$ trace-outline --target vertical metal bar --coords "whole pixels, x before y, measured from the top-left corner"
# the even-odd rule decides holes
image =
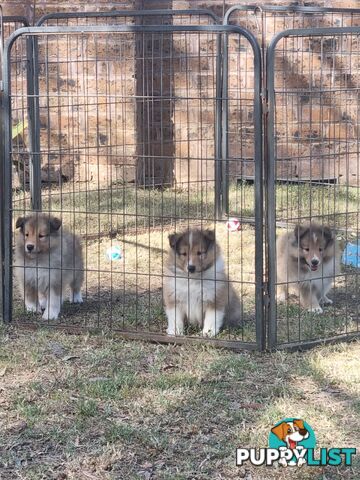
[[[0,91],[0,200],[1,204],[0,209],[0,263],[1,268],[0,283],[0,300],[2,307],[4,304],[4,239],[4,197],[4,133],[4,119],[5,113],[3,105],[3,91]],[[4,311],[1,312],[3,322],[5,320]]]
[[[261,46],[262,62],[261,64],[262,70],[261,89],[262,87],[261,97],[263,109],[262,110],[262,149],[262,187],[268,189],[268,182],[267,184],[269,164],[268,163],[268,144],[267,140],[268,128],[267,78],[266,55],[266,14],[261,7],[254,9],[254,15],[256,15],[256,11],[259,10],[261,14]],[[264,229],[263,236],[264,234],[263,243],[265,246],[263,253],[263,278],[264,286],[263,297],[264,301],[263,310],[263,323],[264,349],[267,347],[266,342],[268,323],[269,288],[268,285],[268,260],[269,252],[268,247],[269,243],[268,234],[268,225],[269,221],[268,214],[268,199],[264,197],[262,192],[263,213],[262,224]]]
[[[274,127],[275,103],[274,80],[274,56],[276,43],[272,42],[268,48],[267,53],[267,73],[266,77],[267,81],[268,108],[267,127],[267,176],[266,180],[267,186],[267,234],[268,241],[267,245],[268,253],[268,292],[269,300],[267,320],[268,320],[268,346],[271,350],[276,347],[277,339],[276,304],[275,298],[276,278],[276,205],[275,193],[276,191],[275,182],[275,150]]]
[[[4,25],[3,10],[1,4],[0,6],[0,65],[3,65],[3,60],[4,42]]]
[[[12,276],[11,272],[12,258],[12,211],[11,207],[12,201],[12,176],[11,155],[10,151],[11,145],[11,107],[10,96],[11,92],[10,73],[11,66],[10,59],[10,46],[4,51],[3,60],[3,106],[2,113],[3,123],[2,136],[4,143],[4,148],[0,150],[3,154],[1,158],[1,169],[2,177],[1,184],[3,192],[1,196],[2,206],[1,210],[3,215],[2,228],[3,228],[2,243],[3,277],[3,321],[7,323],[11,322],[12,318]]]
[[[262,59],[260,47],[254,37],[254,43],[252,44],[254,56],[254,120],[255,134],[254,138],[255,156],[255,177],[254,181],[255,185],[255,303],[256,325],[256,334],[258,349],[264,350],[266,346],[264,307],[264,290],[263,267],[264,262],[263,255],[263,167],[262,143],[263,141],[262,134],[262,101],[261,97],[262,81]]]
[[[222,44],[222,35],[217,33],[216,44],[216,100],[215,123],[215,219],[219,220],[223,217],[222,199],[223,189],[222,166],[223,161],[222,152],[222,136],[224,133],[222,129],[222,77],[221,79],[222,71],[222,54],[221,50]]]
[[[228,34],[224,33],[222,41],[223,64],[222,93],[222,142],[221,146],[222,152],[221,151],[222,165],[222,178],[223,182],[222,186],[223,192],[223,201],[222,208],[224,213],[229,214],[229,172],[228,149],[228,73]]]
[[[1,305],[4,306],[4,257],[3,240],[4,230],[3,226],[4,216],[3,190],[4,174],[3,168],[4,164],[4,150],[3,152],[4,144],[4,125],[3,92],[3,74],[1,69],[1,77],[0,100],[0,200],[1,204],[0,223],[0,256],[1,264],[0,287],[0,297]],[[0,37],[0,64],[2,67],[4,60],[3,56],[4,46],[4,31],[3,12],[1,4],[0,6],[0,30],[1,28]],[[5,318],[2,311],[3,322]]]
[[[40,145],[40,128],[39,105],[39,87],[38,78],[39,74],[38,59],[38,39],[34,36],[28,36],[26,41],[27,55],[27,86],[28,108],[29,153],[29,174],[31,202],[32,209],[36,211],[41,211],[41,168]]]

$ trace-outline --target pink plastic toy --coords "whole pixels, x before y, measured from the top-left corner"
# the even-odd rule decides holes
[[[227,229],[231,232],[235,232],[240,230],[241,229],[241,225],[239,219],[237,218],[229,218],[226,224]]]

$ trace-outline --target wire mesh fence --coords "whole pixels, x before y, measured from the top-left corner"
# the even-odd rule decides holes
[[[9,317],[12,307],[13,321],[68,326],[109,328],[134,335],[151,335],[185,333],[170,328],[169,300],[162,295],[174,282],[169,258],[173,258],[176,274],[185,281],[186,296],[192,295],[192,288],[200,288],[199,298],[192,300],[199,311],[195,319],[188,306],[177,314],[176,324],[188,318],[188,337],[214,336],[223,345],[258,347],[255,305],[263,300],[255,290],[255,227],[247,224],[236,235],[227,230],[226,221],[217,217],[218,173],[222,170],[221,148],[220,47],[222,34],[226,31],[233,74],[231,97],[234,106],[244,102],[258,120],[250,132],[253,143],[261,137],[261,118],[258,111],[260,87],[254,76],[254,63],[260,64],[259,49],[244,66],[238,58],[244,49],[257,47],[251,36],[235,27],[125,26],[99,26],[94,27],[37,27],[18,32],[8,45],[5,96],[9,102],[7,167],[16,161],[27,174],[16,180],[21,187],[14,192],[14,183],[5,187],[5,262],[8,266],[5,284],[9,285],[15,272],[12,302],[5,303],[5,314]],[[36,95],[29,94],[25,65],[15,83],[11,60],[16,45],[30,42],[36,46]],[[19,143],[9,141],[13,125],[26,120],[29,97],[36,97],[37,144],[24,129]],[[228,194],[241,211],[243,201],[250,216],[254,217],[255,196],[253,187],[243,190],[241,196],[234,184]],[[81,268],[85,270],[82,291],[83,304],[72,305],[66,301],[58,314],[60,299],[69,287],[72,300],[79,299],[74,283]],[[180,244],[184,241],[194,257],[196,273],[181,265]],[[232,299],[238,305],[231,325],[225,323],[221,333],[222,316],[230,307]],[[248,89],[236,89],[236,81],[249,75]],[[51,218],[38,214],[31,218],[34,202]],[[35,183],[30,182],[35,163],[40,176]],[[206,291],[212,292],[208,309],[202,297]],[[171,243],[171,234],[177,234],[180,242],[174,247]],[[15,242],[15,263],[11,263],[11,245]],[[12,235],[11,216],[19,234]],[[261,144],[254,151],[261,162]],[[76,239],[81,239],[83,261]],[[180,288],[176,281],[170,297]],[[187,240],[180,233],[190,230]],[[30,283],[32,287],[27,299],[26,290]],[[62,227],[55,220],[62,219]]]
[[[357,90],[358,49],[356,28],[360,23],[360,9],[289,6],[234,6],[224,15],[224,24],[242,25],[256,36],[263,49],[263,65],[268,74],[263,77],[264,90],[269,94],[269,117],[265,122],[265,128],[269,128],[266,146],[269,150],[266,163],[268,236],[266,250],[269,255],[267,274],[269,295],[268,340],[270,346],[312,345],[320,340],[344,336],[348,338],[359,331],[356,303],[358,278],[355,258],[357,254],[358,170],[358,140],[356,130],[358,101]],[[348,37],[344,33],[353,26],[353,33]],[[333,285],[333,293],[328,298],[327,291]],[[311,260],[317,261],[319,256],[320,265],[312,265]],[[318,27],[334,27],[325,32]],[[329,227],[332,239],[327,238]],[[283,33],[289,28],[292,33]],[[335,302],[329,308],[330,300]]]
[[[164,341],[207,341],[232,348],[307,347],[319,342],[359,335],[357,298],[358,292],[359,185],[358,130],[359,10],[306,7],[236,7],[226,13],[223,27],[216,16],[207,10],[95,13],[45,15],[36,27],[16,33],[7,45],[4,67],[5,145],[3,203],[4,319],[16,322],[64,327],[112,329],[128,336]],[[44,265],[28,247],[34,251],[46,249]],[[57,260],[48,252],[53,242],[59,254]],[[33,281],[28,298],[24,293]],[[54,282],[60,287],[49,293]]]
[[[356,260],[346,254],[346,249],[359,238],[359,194],[358,149],[359,141],[357,125],[359,112],[358,92],[359,42],[360,29],[356,26],[342,29],[315,29],[295,30],[278,35],[271,44],[268,64],[271,119],[269,135],[271,177],[274,182],[269,179],[270,269],[277,272],[278,305],[271,313],[272,338],[278,345],[346,334],[358,333],[358,272]],[[275,248],[275,225],[280,237]],[[333,283],[332,298],[327,297],[327,291]],[[270,279],[275,289],[275,275]],[[295,290],[295,298],[287,297]],[[340,258],[343,251],[342,264],[340,269]]]

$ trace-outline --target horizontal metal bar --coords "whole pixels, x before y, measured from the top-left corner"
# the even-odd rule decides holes
[[[235,5],[229,8],[226,12],[224,16],[223,24],[227,25],[229,21],[231,15],[236,11],[250,11],[254,13],[257,11],[259,12],[280,13],[300,13],[306,15],[314,14],[318,13],[327,14],[325,13],[334,14],[338,13],[359,14],[360,16],[360,9],[354,8],[331,8],[311,6],[294,6],[261,5]]]
[[[350,34],[360,34],[360,26],[352,27],[325,27],[313,28],[295,29],[291,29],[285,30],[275,35],[272,39],[269,45],[268,50],[269,51],[273,50],[278,42],[283,38],[292,36],[295,37],[302,37],[325,36],[345,35]]]
[[[77,13],[73,12],[62,12],[50,13],[43,16],[36,22],[35,26],[42,26],[47,20],[66,19],[77,19],[119,17],[139,17],[158,16],[197,15],[201,16],[201,15],[210,17],[216,24],[221,22],[220,18],[209,9],[182,9],[178,10],[162,9],[155,9],[153,10],[145,10],[141,11],[137,10],[115,10],[103,12],[81,12]]]
[[[257,350],[257,344],[254,342],[246,342],[238,340],[228,340],[224,339],[177,336],[176,337],[163,334],[142,331],[140,332],[135,332],[112,329],[111,334],[125,339],[141,341],[149,341],[154,343],[184,345],[184,344],[203,345],[208,345],[219,348],[226,348],[235,351],[249,350],[253,351]],[[39,329],[46,329],[66,332],[72,334],[83,334],[87,332],[96,333],[103,331],[102,327],[81,327],[61,325],[38,324],[23,322],[14,322],[14,325],[25,330],[35,331]]]
[[[68,34],[118,33],[124,32],[131,33],[159,33],[184,32],[195,33],[199,32],[220,33],[236,33],[242,35],[249,40],[254,38],[252,34],[242,27],[231,25],[147,25],[143,26],[139,25],[94,25],[90,26],[62,26],[32,27],[24,27],[17,30],[9,37],[7,44],[11,43],[18,37],[22,35],[45,35]]]
[[[3,23],[22,23],[25,27],[29,26],[29,23],[26,17],[22,16],[4,16],[3,19]]]
[[[298,342],[294,342],[282,344],[279,343],[276,347],[276,350],[299,351],[303,351],[311,349],[317,346],[322,346],[344,342],[349,342],[354,341],[359,339],[360,335],[360,331],[358,332],[351,332],[344,334],[339,334],[339,335],[324,339],[305,341],[307,340],[302,340]]]

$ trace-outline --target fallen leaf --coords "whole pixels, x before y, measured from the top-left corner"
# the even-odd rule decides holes
[[[66,480],[68,477],[66,473],[59,473],[56,478],[56,480]]]
[[[67,361],[77,359],[81,357],[74,355],[68,355],[62,358],[63,361]]]
[[[0,371],[0,377],[2,377],[6,374],[7,370],[7,367],[5,367],[1,370]]]
[[[19,421],[13,424],[7,429],[9,433],[16,433],[14,434],[20,433],[28,427],[26,426],[28,426],[26,422],[22,420]]]
[[[167,366],[166,364],[163,368],[163,372],[164,371],[171,369],[175,369],[179,367],[177,365],[169,364]]]
[[[259,403],[240,403],[238,408],[259,409],[263,408],[263,405]]]
[[[152,474],[151,472],[147,471],[140,471],[137,473],[145,479],[145,480],[149,480],[151,478]]]
[[[63,357],[66,352],[66,351],[62,345],[60,343],[56,342],[49,342],[48,346],[52,354],[58,357]]]

